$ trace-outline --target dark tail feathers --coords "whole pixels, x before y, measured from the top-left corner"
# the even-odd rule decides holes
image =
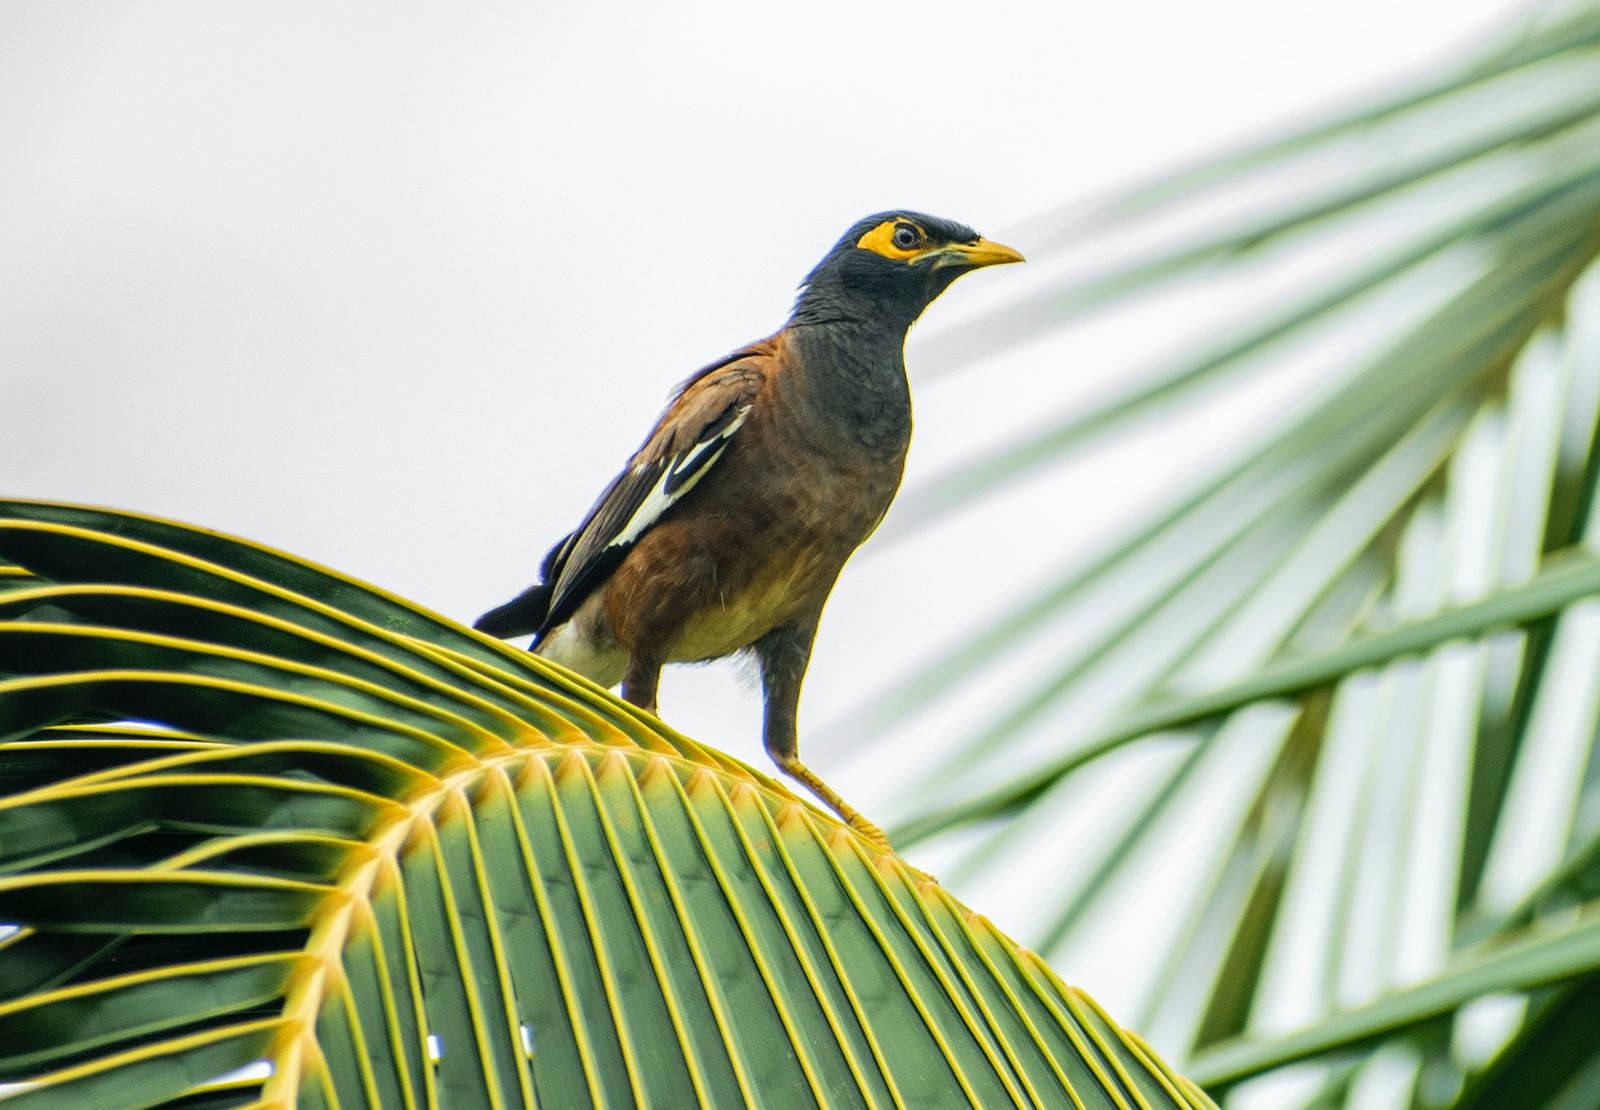
[[[474,624],[475,629],[503,639],[540,631],[547,617],[553,591],[549,584],[538,584],[530,587],[510,601],[483,614]]]

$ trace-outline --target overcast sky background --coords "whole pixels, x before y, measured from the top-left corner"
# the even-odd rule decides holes
[[[1483,41],[1522,6],[1505,0],[1246,0],[1128,3],[501,4],[0,2],[0,493],[132,508],[236,533],[352,573],[466,622],[530,583],[544,549],[573,526],[645,433],[672,385],[706,362],[783,324],[799,279],[856,218],[907,206],[963,221],[1028,253],[1038,214],[1363,98]],[[1092,454],[962,520],[851,563],[830,603],[803,703],[803,737],[1195,473],[1305,386],[1290,381]],[[908,484],[1015,432],[1019,419],[1115,388],[1134,368],[1208,330],[1204,297],[1178,308],[1091,325],[1070,341],[1021,349],[920,388]],[[660,701],[668,723],[760,765],[759,700],[727,664],[669,670]],[[1041,280],[1041,268],[1008,267],[967,277],[924,317],[910,356],[953,320]],[[822,761],[840,791],[869,811],[901,777],[892,759]]]

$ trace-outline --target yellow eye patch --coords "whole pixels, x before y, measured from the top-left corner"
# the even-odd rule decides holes
[[[862,236],[855,245],[859,248],[869,250],[892,259],[907,260],[925,249],[927,242],[925,233],[915,225],[903,219],[897,219],[884,222]],[[915,232],[916,242],[909,248],[904,248],[895,244],[895,232],[901,228],[907,228]]]

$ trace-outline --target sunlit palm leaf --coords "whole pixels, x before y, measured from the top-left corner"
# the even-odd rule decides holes
[[[1200,1107],[1210,1103],[1032,956],[914,872],[767,779],[546,664],[348,579],[229,537],[132,515],[40,503],[0,502],[0,555],[9,560],[0,609],[0,917],[20,927],[0,942],[0,1075],[16,1110],[169,1107],[867,1106]]]

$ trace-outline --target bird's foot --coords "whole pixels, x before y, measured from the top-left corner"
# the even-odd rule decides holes
[[[843,820],[846,825],[865,838],[881,851],[892,854],[893,850],[882,830],[865,818],[853,807],[849,805],[831,788],[794,756],[781,756],[774,752],[774,759],[785,772],[811,790],[829,806]]]
[[[858,812],[852,811],[847,820],[847,825],[866,838],[882,852],[893,854],[893,850],[886,836],[879,827],[865,818]]]

